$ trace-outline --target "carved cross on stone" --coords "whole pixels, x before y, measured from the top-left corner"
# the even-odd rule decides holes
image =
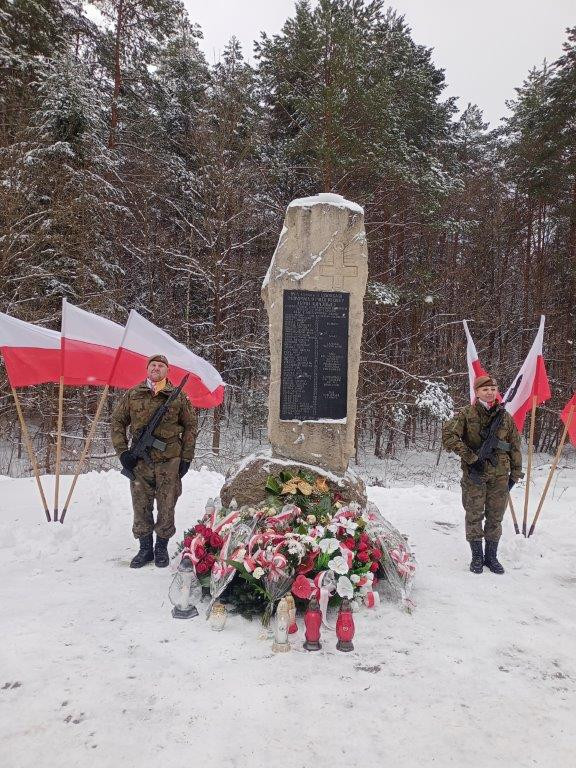
[[[356,256],[352,256],[351,263],[347,261],[344,243],[338,243],[331,251],[327,253],[322,262],[320,269],[320,274],[322,278],[326,277],[331,279],[322,282],[322,288],[334,291],[340,291],[344,289],[352,289],[357,282],[358,274],[358,268],[355,264]]]

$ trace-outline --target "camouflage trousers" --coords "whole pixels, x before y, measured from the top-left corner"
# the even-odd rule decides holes
[[[479,486],[472,482],[467,474],[464,474],[461,481],[462,493],[462,501],[465,511],[465,519],[466,537],[468,541],[485,539],[491,541],[499,541],[502,534],[502,522],[505,512],[509,496],[508,485],[508,475],[487,476]]]
[[[180,457],[163,461],[155,462],[151,465],[140,460],[134,470],[135,480],[130,482],[134,515],[133,532],[135,538],[140,538],[148,535],[155,531],[158,536],[165,539],[171,538],[175,534],[174,516],[176,503],[182,491],[182,484],[179,474]],[[155,499],[157,507],[157,523],[154,523],[153,509]]]

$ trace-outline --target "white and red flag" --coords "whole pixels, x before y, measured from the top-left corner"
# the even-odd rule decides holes
[[[104,318],[70,304],[64,297],[62,305],[62,329],[61,336],[63,384],[80,386],[84,385],[101,386],[108,384],[120,344],[124,334],[124,327]]]
[[[540,405],[551,397],[551,393],[542,352],[545,318],[542,314],[540,324],[536,337],[526,358],[512,385],[506,393],[505,400],[511,397],[510,402],[506,402],[506,409],[512,416],[519,431],[522,431],[527,413],[531,410],[533,398],[536,397],[536,405]]]
[[[568,435],[571,442],[576,447],[576,392],[566,405],[561,413],[561,418],[564,423],[568,425]]]
[[[60,333],[18,319],[0,312],[0,344],[10,384],[14,387],[30,386],[48,382],[59,382],[61,372]]]
[[[208,362],[192,352],[165,332],[140,315],[135,310],[131,310],[112,374],[109,382],[111,386],[127,389],[135,385],[146,377],[146,366],[148,357],[157,354],[165,355],[169,362],[169,378],[175,384],[179,384],[183,376],[189,372],[190,376],[184,389],[194,406],[205,408],[212,408],[221,404],[224,396],[224,383],[218,371]]]
[[[463,320],[464,328],[467,340],[467,359],[469,378],[470,397],[471,403],[475,403],[476,397],[474,386],[474,381],[477,376],[488,374],[487,372],[479,361],[478,354],[473,340],[469,331],[467,321]]]

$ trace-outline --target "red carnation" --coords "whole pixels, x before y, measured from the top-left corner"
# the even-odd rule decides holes
[[[368,550],[368,546],[369,546],[368,542],[360,538],[358,545],[358,550],[363,551],[364,551]]]
[[[189,549],[192,541],[192,537],[190,536],[186,536],[183,543],[184,548]]]
[[[223,540],[220,535],[216,533],[212,533],[211,537],[210,535],[209,543],[212,548],[219,549],[221,548],[223,544]]]
[[[350,550],[354,550],[356,545],[356,541],[352,538],[348,538],[342,542],[343,545]]]
[[[196,564],[196,572],[198,575],[202,575],[208,572],[209,568],[208,565],[204,559]]]
[[[379,567],[379,563],[377,562],[372,562],[370,567],[370,571],[373,573],[377,572]]]
[[[380,560],[382,557],[382,551],[378,549],[373,549],[371,553],[372,559],[375,560]]]
[[[358,552],[356,556],[357,556],[358,560],[363,563],[367,563],[370,559],[369,553],[366,550],[362,550]]]

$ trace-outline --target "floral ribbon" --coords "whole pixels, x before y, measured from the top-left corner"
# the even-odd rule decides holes
[[[415,570],[416,566],[412,560],[410,555],[406,550],[402,551],[399,549],[392,549],[390,555],[396,564],[396,568],[400,576],[407,579],[411,577]]]

